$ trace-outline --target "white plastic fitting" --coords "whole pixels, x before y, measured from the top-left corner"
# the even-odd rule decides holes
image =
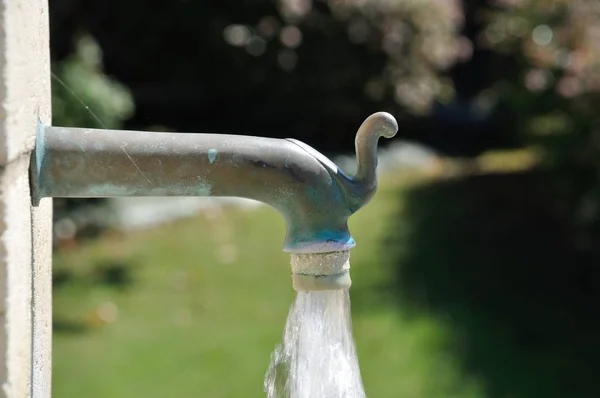
[[[349,272],[350,268],[350,250],[343,251],[320,253],[292,253],[291,258],[292,280],[295,291],[310,291],[329,290],[346,289],[351,287],[351,280]]]

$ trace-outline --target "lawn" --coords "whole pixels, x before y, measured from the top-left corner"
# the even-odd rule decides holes
[[[522,398],[595,397],[595,371],[600,348],[595,341],[600,331],[596,321],[584,315],[594,301],[578,292],[582,271],[584,281],[598,280],[600,273],[588,270],[589,259],[579,264],[571,252],[562,252],[555,235],[543,231],[561,231],[556,225],[545,223],[547,215],[529,177],[511,174],[442,181],[400,176],[386,179],[372,202],[351,219],[350,228],[358,244],[352,253],[352,296],[354,331],[363,379],[369,398]],[[287,312],[294,296],[289,277],[289,256],[281,251],[285,224],[276,212],[266,207],[251,211],[224,209],[149,230],[128,234],[111,233],[55,255],[53,396],[60,398],[81,397],[264,397],[262,386],[271,351],[280,340]],[[565,258],[573,259],[570,269],[561,268]],[[541,222],[541,232],[531,226]]]
[[[211,213],[150,230],[124,235],[113,233],[70,250],[59,251],[55,256],[55,317],[53,396],[64,398],[75,397],[263,397],[262,383],[271,352],[280,339],[288,309],[294,296],[289,277],[289,256],[281,251],[285,224],[276,212],[266,207],[252,212],[232,209]],[[476,396],[477,384],[460,376],[447,358],[440,357],[438,351],[445,343],[443,332],[432,318],[406,319],[389,303],[380,300],[377,286],[388,277],[380,243],[388,218],[402,203],[397,200],[397,192],[404,187],[389,183],[383,187],[373,201],[351,219],[351,229],[358,243],[352,254],[352,273],[354,285],[364,302],[357,302],[353,317],[355,333],[364,380],[368,394],[375,397],[412,397],[435,396],[452,388],[459,397]]]

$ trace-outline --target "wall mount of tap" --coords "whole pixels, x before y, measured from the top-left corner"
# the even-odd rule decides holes
[[[372,199],[377,186],[377,142],[380,137],[392,138],[398,130],[397,122],[389,113],[379,112],[368,117],[359,128],[355,138],[357,171],[354,177],[348,176],[326,157],[311,147],[297,140],[203,133],[172,133],[71,128],[39,125],[31,166],[32,198],[35,206],[44,197],[92,198],[134,196],[220,196],[248,198],[268,204],[280,212],[285,219],[287,228],[283,251],[291,252],[293,278],[295,290],[319,290],[349,287],[349,250],[355,245],[347,226],[348,218]]]

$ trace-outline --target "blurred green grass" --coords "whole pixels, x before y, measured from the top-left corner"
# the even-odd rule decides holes
[[[110,234],[72,250],[58,251],[55,256],[53,396],[60,397],[194,397],[263,397],[263,380],[273,348],[279,343],[288,309],[294,296],[289,277],[289,256],[280,250],[284,235],[284,224],[277,212],[265,207],[256,211],[228,210],[173,223],[156,229],[123,235]],[[450,357],[442,354],[448,343],[443,325],[430,316],[404,317],[391,300],[381,296],[379,285],[392,275],[379,243],[385,233],[388,219],[403,204],[398,198],[412,185],[411,178],[397,178],[384,184],[372,202],[351,219],[351,230],[358,243],[352,254],[353,289],[361,292],[352,303],[358,310],[353,313],[354,330],[364,382],[369,397],[477,397],[479,389],[477,381],[465,379]]]
[[[559,191],[553,191],[551,175],[519,170],[532,166],[531,156],[522,153],[485,155],[468,176],[458,165],[436,164],[425,174],[397,174],[385,177],[373,201],[350,219],[350,227],[358,245],[352,252],[352,302],[354,335],[367,396],[397,398],[528,398],[595,397],[596,360],[600,352],[595,336],[600,333],[600,322],[589,316],[599,297],[594,287],[600,280],[593,254],[573,248],[565,225],[561,224]],[[126,234],[111,233],[55,255],[53,397],[263,397],[263,380],[273,348],[280,341],[287,312],[294,296],[289,277],[289,256],[281,251],[285,223],[274,210],[264,207],[254,211],[223,209],[153,229]]]

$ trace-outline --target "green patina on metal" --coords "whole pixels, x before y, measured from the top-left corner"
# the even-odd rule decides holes
[[[189,134],[68,128],[40,125],[31,167],[32,193],[35,204],[44,197],[183,196],[224,196],[254,199],[272,206],[284,216],[288,228],[284,250],[291,252],[326,252],[347,250],[355,245],[347,226],[347,219],[370,200],[376,190],[377,142],[380,137],[393,137],[397,130],[396,120],[389,114],[381,112],[371,115],[360,127],[356,136],[357,172],[354,177],[347,176],[332,162],[318,151],[299,141],[219,134]]]
[[[212,148],[208,150],[208,155],[209,161],[211,164],[215,161],[218,154],[218,151],[215,149]]]

